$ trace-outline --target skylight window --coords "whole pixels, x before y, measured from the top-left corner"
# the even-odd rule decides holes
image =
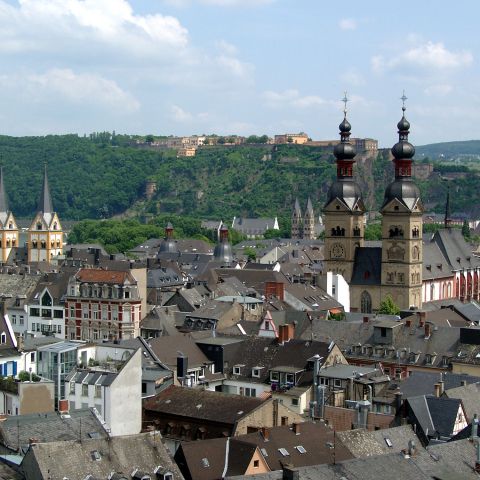
[[[202,465],[205,469],[206,468],[210,467],[209,461],[205,456],[203,459],[202,457],[201,463],[202,461]]]
[[[306,449],[301,445],[299,445],[295,447],[300,454],[304,454],[306,453]]]
[[[278,450],[281,454],[283,456],[289,456],[289,453],[285,448],[281,447],[283,448],[279,448]]]
[[[384,438],[386,445],[390,448],[394,447],[393,446],[393,444],[390,439],[386,437],[387,438]]]

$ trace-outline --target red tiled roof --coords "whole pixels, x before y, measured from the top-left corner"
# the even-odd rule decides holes
[[[76,276],[79,281],[84,282],[104,283],[111,284],[123,284],[127,278],[132,281],[131,275],[127,272],[123,271],[117,271],[98,269],[81,269]]]

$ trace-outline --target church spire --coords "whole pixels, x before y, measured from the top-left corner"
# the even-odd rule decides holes
[[[445,229],[450,228],[451,224],[451,220],[450,203],[450,189],[448,184],[447,189],[447,193],[445,209],[444,225]]]
[[[5,218],[8,211],[8,204],[4,186],[3,171],[3,167],[0,167],[0,214],[2,214]]]
[[[53,213],[53,206],[50,194],[47,172],[47,167],[45,163],[44,176],[42,190],[37,209],[38,212],[47,213]]]

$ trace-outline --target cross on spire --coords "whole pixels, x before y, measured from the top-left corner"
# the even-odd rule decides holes
[[[347,96],[347,91],[344,91],[344,96],[342,100],[342,101],[344,104],[344,108],[343,112],[345,117],[346,117],[347,111],[347,103],[349,100],[349,98]]]
[[[402,110],[405,111],[406,109],[405,103],[408,98],[407,98],[405,94],[405,90],[403,90],[402,98],[401,96],[400,98],[402,101]]]

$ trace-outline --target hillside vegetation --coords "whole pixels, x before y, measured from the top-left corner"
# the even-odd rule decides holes
[[[108,218],[128,211],[131,216],[156,216],[160,214],[171,214],[195,217],[230,220],[234,216],[269,216],[290,217],[295,198],[299,198],[303,210],[310,195],[317,215],[325,201],[328,188],[335,175],[335,164],[331,151],[315,147],[288,145],[248,145],[237,147],[218,146],[199,149],[194,158],[176,158],[176,151],[134,147],[131,137],[105,133],[84,137],[73,135],[38,137],[0,137],[0,158],[4,168],[5,186],[10,202],[10,207],[17,217],[32,216],[35,211],[42,183],[43,165],[47,163],[51,191],[55,208],[62,219]],[[356,169],[368,208],[377,209],[381,204],[385,187],[393,178],[392,164],[383,150],[376,158],[360,162]],[[450,180],[452,195],[452,211],[465,211],[473,216],[479,213],[478,174],[469,168],[453,165],[453,171],[467,170],[465,177]],[[447,187],[440,174],[427,182],[418,182],[424,197],[433,208],[442,211]],[[144,195],[145,183],[148,179],[157,182],[157,193],[148,203]]]

